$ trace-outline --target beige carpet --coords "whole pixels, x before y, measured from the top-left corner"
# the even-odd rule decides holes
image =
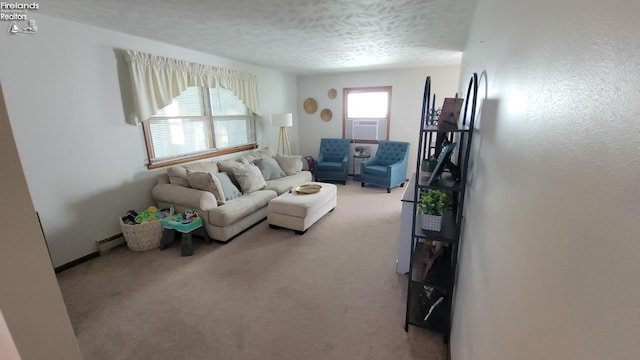
[[[440,335],[413,327],[406,334],[404,324],[407,276],[395,274],[397,242],[403,188],[395,188],[389,195],[384,188],[371,187],[361,188],[358,182],[349,181],[347,186],[338,185],[338,204],[335,210],[316,223],[302,236],[291,231],[270,229],[265,220],[228,243],[207,245],[200,238],[194,238],[194,256],[181,258],[179,242],[175,242],[167,249],[135,252],[121,246],[105,256],[94,259],[58,274],[59,282],[84,359],[446,359],[446,348]]]

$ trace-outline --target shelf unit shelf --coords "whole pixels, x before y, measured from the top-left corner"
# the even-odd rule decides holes
[[[431,185],[428,185],[428,179],[421,176],[418,180],[416,187],[419,189],[431,189],[440,190],[448,192],[464,192],[464,186],[460,181],[456,182],[452,175],[448,173],[444,173],[439,180],[439,181]]]
[[[413,192],[413,221],[405,322],[405,331],[408,331],[410,325],[435,331],[443,335],[444,341],[448,342],[451,329],[451,307],[455,293],[455,284],[458,250],[460,242],[461,229],[471,143],[474,126],[478,81],[477,73],[470,78],[463,109],[457,129],[439,129],[435,123],[435,94],[431,102],[431,77],[426,78],[423,97],[422,114],[420,121],[419,143]],[[442,217],[441,231],[428,231],[422,229],[420,211],[418,207],[421,192],[427,189],[441,190],[448,194],[451,201],[451,208],[445,211]],[[444,146],[452,142],[456,142],[456,148],[447,167],[448,171],[441,174],[437,180],[430,183],[430,178],[421,173],[421,161],[430,158],[437,158]]]
[[[428,133],[440,132],[442,131],[438,129],[437,126],[429,126],[427,127],[422,129],[423,132]],[[458,129],[453,131],[454,132],[471,132],[472,128],[466,125],[464,126],[458,126]]]
[[[420,239],[427,239],[435,241],[440,241],[446,243],[457,243],[459,239],[459,228],[457,225],[455,215],[452,211],[449,210],[443,213],[441,231],[435,231],[423,230],[419,221],[414,222],[414,228],[413,237]],[[419,210],[417,210],[416,218],[419,214]]]

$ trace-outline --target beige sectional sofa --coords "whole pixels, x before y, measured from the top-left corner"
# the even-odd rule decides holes
[[[226,242],[244,230],[265,219],[267,215],[267,208],[269,201],[301,184],[312,181],[312,173],[302,170],[302,157],[277,155],[267,148],[262,148],[245,155],[221,161],[202,161],[169,167],[166,173],[158,176],[157,183],[152,190],[152,195],[159,208],[173,207],[176,212],[182,212],[186,209],[194,210],[202,218],[207,234],[214,240]],[[234,186],[237,190],[230,188],[229,179]]]

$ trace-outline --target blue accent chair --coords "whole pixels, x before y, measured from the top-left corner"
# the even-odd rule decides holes
[[[390,193],[392,187],[399,186],[404,186],[406,176],[410,143],[406,142],[392,141],[379,141],[379,146],[373,158],[361,163],[360,179],[362,188],[366,184],[370,184],[388,188],[386,193]]]
[[[339,181],[346,185],[348,174],[348,170],[350,147],[350,139],[332,138],[321,138],[319,155],[316,159],[314,173],[316,181],[330,180]]]

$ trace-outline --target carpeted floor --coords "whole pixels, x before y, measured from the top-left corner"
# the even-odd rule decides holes
[[[403,188],[394,188],[389,195],[384,188],[370,187],[361,188],[359,183],[350,180],[347,186],[338,185],[338,204],[335,210],[316,223],[302,236],[291,231],[270,229],[265,220],[228,243],[207,245],[200,238],[194,238],[194,256],[181,258],[179,240],[165,250],[134,252],[124,247],[115,248],[109,255],[94,259],[58,274],[58,279],[83,356],[87,360],[114,359],[432,359],[446,359],[446,346],[439,335],[412,326],[407,334],[404,329],[407,276],[395,274],[397,242]]]

